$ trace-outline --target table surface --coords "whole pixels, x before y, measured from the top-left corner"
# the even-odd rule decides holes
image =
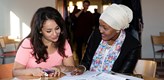
[[[60,77],[41,77],[27,76],[22,76],[16,77],[12,77],[12,71],[13,63],[10,64],[0,65],[0,72],[1,70],[0,75],[0,80],[5,80],[18,79],[18,80],[22,79],[20,80],[24,79],[22,80],[27,79],[32,79],[45,80],[46,79],[47,80],[51,79],[49,80],[56,80],[60,78]],[[157,78],[150,77],[144,76],[143,75],[144,80],[157,80]],[[63,76],[66,74],[62,74],[61,77]]]

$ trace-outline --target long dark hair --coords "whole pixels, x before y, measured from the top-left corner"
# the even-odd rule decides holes
[[[32,19],[31,24],[31,30],[30,34],[25,38],[30,38],[30,41],[32,46],[33,52],[31,54],[35,57],[36,61],[38,64],[42,62],[46,62],[46,61],[48,58],[47,46],[44,45],[41,38],[42,38],[43,35],[40,32],[43,26],[43,24],[45,21],[50,19],[55,21],[59,27],[60,27],[61,31],[58,41],[55,43],[55,47],[59,48],[58,49],[58,53],[63,57],[68,57],[65,54],[65,49],[64,49],[66,38],[66,34],[65,23],[62,17],[59,12],[55,9],[51,7],[42,7],[44,8],[39,8],[35,13]]]

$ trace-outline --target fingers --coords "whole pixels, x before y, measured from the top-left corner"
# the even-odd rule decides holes
[[[54,77],[59,77],[61,74],[61,70],[58,68],[55,67],[51,69],[46,69],[42,70],[47,74],[45,75],[43,76]]]
[[[79,68],[75,68],[71,73],[71,75],[80,75],[84,73],[84,71],[83,70]]]
[[[56,72],[48,74],[49,77],[60,77],[61,73],[62,72]]]
[[[55,76],[59,77],[61,75],[61,71],[60,68],[56,67],[54,67],[53,70],[55,70],[54,77],[57,77]]]

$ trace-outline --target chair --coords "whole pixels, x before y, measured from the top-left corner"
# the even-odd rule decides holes
[[[144,76],[153,77],[155,77],[156,73],[156,71],[157,63],[155,61],[149,60],[140,60],[142,59],[138,60],[138,61],[133,72],[135,74],[140,74]]]
[[[159,32],[160,34],[160,36],[164,36],[164,32]],[[163,47],[164,49],[164,44]]]
[[[16,50],[12,51],[4,51],[4,49],[6,46],[5,42],[3,37],[0,37],[0,49],[1,51],[0,58],[2,58],[2,64],[5,64],[5,58],[10,57],[15,57],[16,53]]]
[[[17,43],[19,43],[19,41],[15,41],[14,39],[10,39],[9,36],[3,36],[4,41],[6,45],[8,44],[12,44],[14,47],[16,51],[17,48]]]
[[[6,64],[1,64],[0,67],[0,79],[7,78],[12,78],[12,73],[13,63],[10,63]]]
[[[160,34],[160,36],[164,36],[164,32],[159,32]]]
[[[161,60],[160,58],[161,64],[162,67],[162,60],[164,52],[164,46],[163,48],[164,42],[164,36],[155,36],[151,35],[152,46],[153,48],[154,56],[154,60],[156,60],[156,59],[155,55],[158,54],[162,55],[161,56]]]

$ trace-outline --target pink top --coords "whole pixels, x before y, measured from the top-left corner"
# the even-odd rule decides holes
[[[62,63],[63,57],[59,55],[57,51],[53,52],[55,53],[50,54],[48,59],[46,61],[48,62],[42,62],[38,64],[35,62],[36,60],[31,54],[33,50],[32,51],[31,46],[30,39],[25,39],[20,46],[17,52],[16,56],[15,61],[23,65],[26,65],[26,68],[33,68],[37,67],[46,68],[50,68],[57,65],[61,65]],[[72,52],[69,44],[68,41],[66,41],[65,46],[65,52],[66,56],[70,57],[71,55],[72,57]]]

